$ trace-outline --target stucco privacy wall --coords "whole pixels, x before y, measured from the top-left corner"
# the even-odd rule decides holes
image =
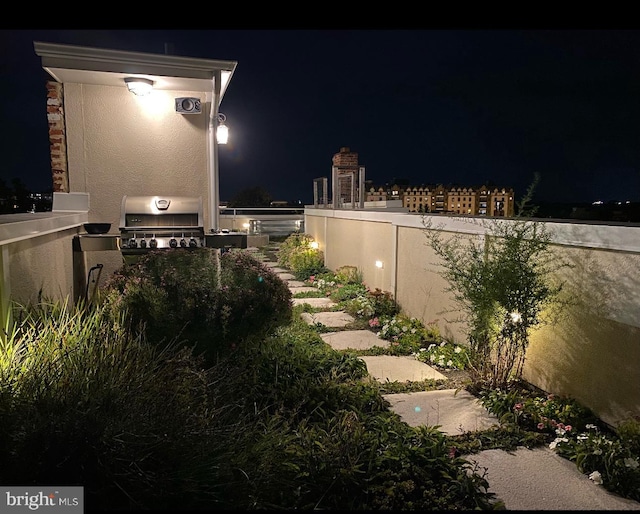
[[[198,92],[153,90],[148,96],[136,96],[123,87],[66,83],[64,87],[64,97],[70,192],[88,192],[90,196],[90,222],[112,222],[112,231],[118,232],[121,202],[124,195],[165,195],[202,196],[204,206],[208,203],[207,141],[208,103],[203,101],[204,110],[201,114],[186,115],[175,112],[175,98],[185,96],[199,97]],[[204,225],[211,225],[207,218]]]
[[[38,301],[38,295],[41,290],[43,299],[56,299],[73,301],[73,266],[71,249],[73,236],[77,233],[77,228],[27,239],[6,245],[9,257],[11,299],[21,304],[34,303]]]
[[[466,344],[466,325],[458,321],[460,314],[450,294],[445,291],[449,284],[438,272],[440,268],[438,258],[429,244],[423,230],[413,227],[400,227],[398,229],[398,264],[396,301],[401,305],[403,312],[410,316],[418,318],[426,324],[434,323],[438,325],[443,335],[448,340]],[[444,233],[443,239],[449,239],[455,235]],[[470,235],[469,237],[477,238],[479,235]]]
[[[565,282],[564,298],[571,299],[571,305],[558,313],[558,321],[533,333],[525,362],[524,377],[531,383],[549,392],[570,395],[592,410],[604,421],[615,425],[630,415],[640,415],[640,281],[640,226],[611,226],[547,222],[554,238],[553,250],[573,265],[556,276]],[[364,282],[377,288],[375,270],[368,263],[377,257],[359,248],[373,248],[388,256],[394,275],[380,284],[391,284],[382,288],[393,293],[405,313],[428,323],[436,320],[444,336],[464,344],[466,340],[464,323],[455,323],[456,314],[448,311],[455,306],[449,293],[444,292],[448,284],[438,273],[438,260],[428,245],[420,215],[345,211],[306,208],[305,213],[305,231],[316,239],[325,255],[325,264],[331,269],[344,265],[356,266],[363,272]],[[446,220],[445,238],[461,233],[464,237],[481,238],[483,231],[479,225],[446,217],[433,217],[435,225]],[[380,247],[363,240],[367,237],[381,236]],[[384,218],[390,230],[382,228]]]
[[[327,267],[334,270],[345,265],[357,265],[358,269],[363,272],[364,279],[367,286],[372,289],[378,288],[385,291],[391,291],[393,287],[393,277],[394,273],[392,256],[394,247],[395,227],[388,222],[364,221],[353,219],[334,218],[327,226],[325,239],[319,240],[320,247],[325,253],[325,263]],[[323,227],[314,226],[307,229],[306,222],[324,225],[323,218],[317,218],[305,216],[305,233],[319,232],[323,231]],[[380,268],[375,266],[376,261],[381,261],[384,267]],[[325,244],[326,240],[331,241],[330,245]]]
[[[64,88],[65,119],[67,131],[67,146],[69,186],[71,192],[87,192],[90,196],[89,222],[111,222],[111,233],[119,233],[121,202],[124,195],[157,195],[202,197],[204,206],[208,205],[207,130],[210,102],[206,102],[202,93],[188,91],[154,90],[147,96],[135,96],[124,87],[71,83],[65,83]],[[104,265],[100,282],[107,279],[124,261],[119,251],[101,251],[85,253],[87,270],[99,263]],[[201,114],[181,114],[175,111],[175,97],[201,97],[203,109]],[[210,226],[209,214],[205,208],[205,226]]]
[[[561,392],[575,398],[612,424],[633,415],[640,416],[640,272],[640,253],[566,247],[554,247],[558,253],[574,266],[559,273],[566,285],[566,293],[571,305],[561,312],[559,323],[546,326],[533,333],[524,371],[525,378],[545,390]]]

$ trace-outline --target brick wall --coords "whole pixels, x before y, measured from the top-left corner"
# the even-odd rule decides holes
[[[358,153],[354,152],[351,152],[349,147],[342,147],[339,153],[334,154],[332,161],[334,166],[341,168],[348,168],[352,171],[358,171]]]
[[[69,192],[69,186],[67,162],[66,142],[66,138],[63,103],[63,84],[52,81],[47,81],[47,115],[49,132],[50,150],[50,154],[53,188],[53,192]]]
[[[337,178],[339,181],[339,189],[338,193],[341,197],[341,201],[337,205],[343,202],[352,203],[358,201],[359,195],[358,185],[359,183],[359,172],[358,153],[351,151],[349,147],[342,147],[338,153],[334,154],[332,160],[333,166],[337,167]],[[355,197],[351,199],[351,182],[354,181],[354,191]]]

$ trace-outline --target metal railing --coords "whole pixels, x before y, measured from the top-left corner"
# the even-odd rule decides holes
[[[299,208],[293,207],[279,207],[267,208],[245,207],[243,208],[222,208],[220,211],[220,224],[221,228],[233,231],[245,232],[250,235],[263,235],[284,236],[298,232],[304,232],[304,207]]]

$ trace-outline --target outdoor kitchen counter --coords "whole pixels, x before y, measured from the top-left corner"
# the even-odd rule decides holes
[[[84,223],[88,222],[88,212],[84,211],[66,211],[64,212],[44,212],[5,214],[0,216],[0,245],[4,245],[27,239],[78,227],[81,227]]]

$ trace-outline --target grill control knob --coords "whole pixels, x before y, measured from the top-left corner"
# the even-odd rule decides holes
[[[149,243],[150,248],[157,248],[158,244],[157,240],[154,238],[152,238]]]
[[[128,247],[131,248],[137,248],[137,242],[135,238],[131,238],[129,241]]]
[[[197,247],[198,244],[196,240],[192,237],[189,242],[189,247]]]
[[[180,247],[184,248],[187,247],[187,243],[185,239],[183,238],[181,238],[180,243]]]
[[[145,248],[147,247],[147,243],[145,239],[141,239],[140,244],[140,248]]]
[[[176,248],[178,244],[177,240],[175,238],[171,238],[169,244],[171,248]]]

